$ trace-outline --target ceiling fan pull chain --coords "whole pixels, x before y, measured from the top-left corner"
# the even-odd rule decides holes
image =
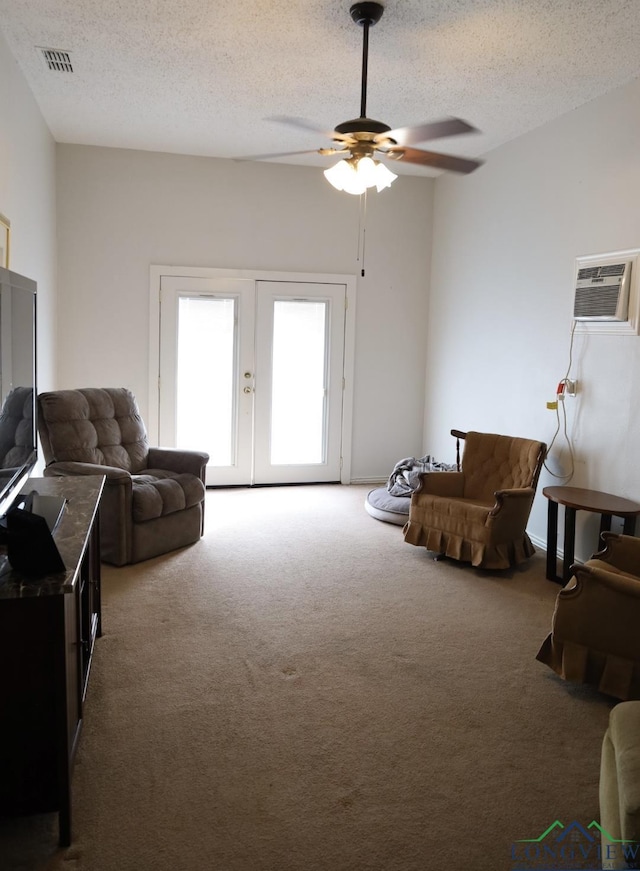
[[[358,217],[357,240],[356,261],[361,264],[361,243],[363,228],[362,200],[362,194],[359,198],[358,209]]]
[[[363,222],[362,243],[362,263],[361,276],[364,277],[365,275],[365,264],[366,242],[366,228],[367,206],[367,192],[366,188],[363,196],[364,204],[363,202],[364,216]]]
[[[359,219],[358,242],[359,247],[358,260],[360,260],[361,268],[361,277],[365,277],[365,258],[366,236],[366,223],[367,201],[367,190],[365,189],[364,193],[360,195],[359,210]]]

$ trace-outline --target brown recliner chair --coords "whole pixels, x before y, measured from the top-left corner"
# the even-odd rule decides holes
[[[505,569],[522,562],[536,552],[527,534],[526,528],[547,446],[543,442],[508,436],[475,432],[462,433],[454,429],[453,434],[465,439],[461,471],[427,472],[420,476],[420,487],[412,494],[408,521],[404,527],[404,538],[406,542],[485,569]]]
[[[606,547],[582,565],[572,565],[572,577],[557,596],[551,630],[537,654],[537,658],[566,680],[594,685],[604,693],[622,700],[640,699],[640,538],[605,531],[602,536]]]
[[[203,533],[205,488],[204,475],[209,456],[203,452],[151,447],[133,394],[125,388],[87,388],[41,393],[38,398],[38,427],[46,463],[45,476],[106,475],[106,481],[100,508],[101,557],[103,561],[119,566],[144,560],[196,542]]]
[[[33,409],[32,403],[33,393],[33,388],[27,387],[15,387],[7,395],[0,411],[0,470],[5,473],[4,477],[13,470],[19,467],[30,457],[34,450]]]

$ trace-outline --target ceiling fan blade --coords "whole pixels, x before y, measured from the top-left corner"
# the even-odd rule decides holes
[[[408,148],[394,147],[386,150],[390,157],[396,152],[402,152],[401,156],[394,159],[401,159],[403,162],[426,166],[463,173],[470,173],[482,165],[482,161],[465,158],[416,149]]]
[[[319,153],[319,149],[312,149],[310,150],[294,151],[278,153],[272,153],[257,155],[243,156],[232,158],[237,161],[255,161],[300,155],[311,154],[315,154]]]
[[[392,138],[400,145],[412,145],[434,139],[474,132],[478,132],[476,129],[461,119],[453,117],[440,120],[407,127],[396,128],[385,134],[380,134],[379,139]]]
[[[299,129],[303,129],[320,134],[329,139],[337,139],[341,140],[350,138],[335,131],[328,131],[324,128],[303,118],[292,116],[271,116],[264,119],[265,120],[288,125]]]

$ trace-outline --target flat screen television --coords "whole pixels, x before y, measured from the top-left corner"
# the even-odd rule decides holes
[[[0,518],[4,517],[35,466],[38,454],[37,443],[36,327],[36,282],[0,266]]]

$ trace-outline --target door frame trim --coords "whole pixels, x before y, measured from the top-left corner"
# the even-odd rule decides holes
[[[351,447],[352,443],[355,353],[355,328],[357,279],[355,275],[339,274],[285,272],[207,267],[182,267],[151,264],[150,269],[149,323],[149,345],[148,434],[151,442],[157,444],[159,435],[160,385],[160,290],[162,277],[209,278],[233,278],[268,281],[308,283],[345,284],[346,299],[343,374],[341,449],[342,466],[340,479],[342,484],[351,484]]]

